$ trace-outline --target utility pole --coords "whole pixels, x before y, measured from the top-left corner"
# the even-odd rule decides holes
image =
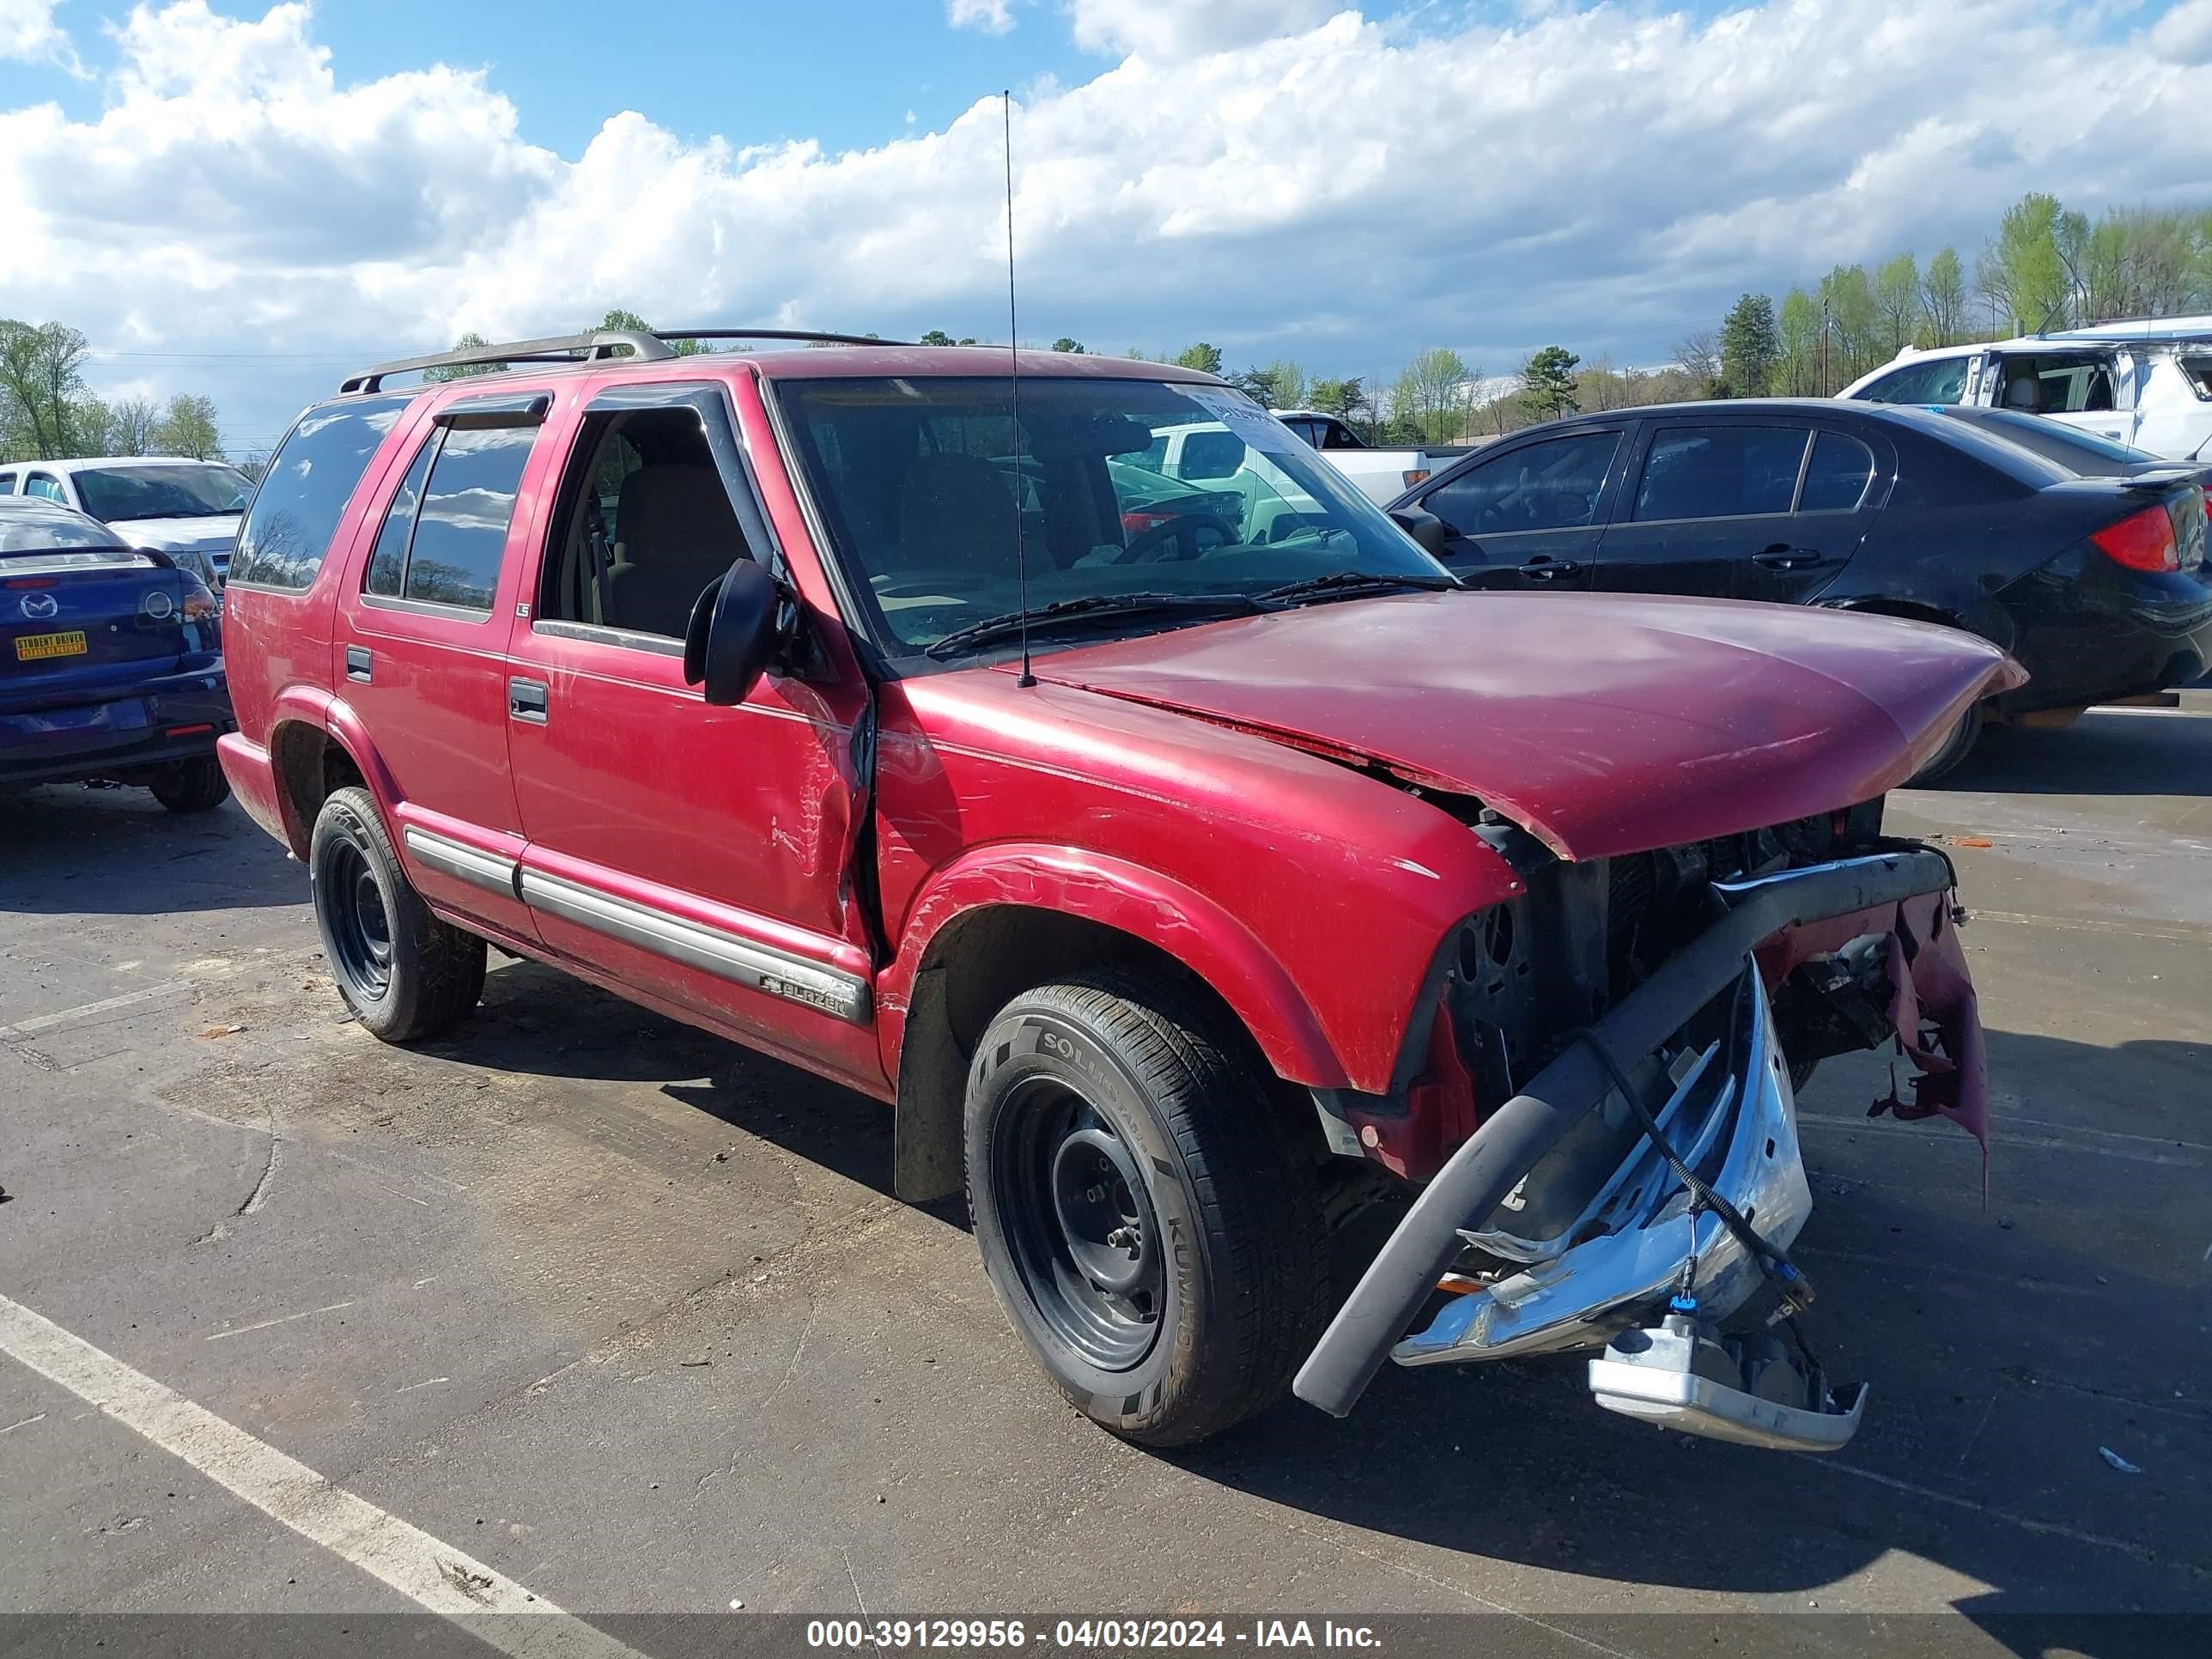
[[[1820,353],[1820,396],[1826,398],[1832,393],[1829,360],[1829,341],[1831,321],[1830,301],[1824,293],[1821,302]]]

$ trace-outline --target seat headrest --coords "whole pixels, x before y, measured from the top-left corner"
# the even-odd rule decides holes
[[[692,464],[648,465],[623,478],[618,497],[616,530],[633,562],[639,561],[641,550],[675,550],[722,549],[743,539],[720,476],[711,466]]]

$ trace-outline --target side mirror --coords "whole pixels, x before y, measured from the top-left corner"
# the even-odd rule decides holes
[[[1432,556],[1441,557],[1451,534],[1449,527],[1437,516],[1419,507],[1407,507],[1392,510],[1389,515],[1414,542]]]
[[[715,706],[734,706],[743,702],[763,675],[777,650],[777,617],[780,599],[774,580],[761,564],[750,559],[739,559],[696,600],[686,629],[683,668],[687,684],[704,684],[704,702]]]

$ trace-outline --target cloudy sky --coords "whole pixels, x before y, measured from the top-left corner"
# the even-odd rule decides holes
[[[274,440],[299,406],[361,362],[441,345],[465,328],[507,337],[573,327],[620,303],[664,324],[757,323],[908,335],[931,327],[1004,337],[1001,87],[1012,87],[1024,338],[1072,335],[1110,351],[1214,340],[1235,365],[1286,354],[1316,372],[1375,374],[1437,343],[1497,373],[1544,343],[1649,364],[1746,289],[1777,289],[1846,261],[1957,241],[1970,261],[2004,204],[2036,187],[2082,207],[2212,199],[2212,0],[1771,0],[1732,6],[1644,0],[1336,4],[1331,0],[663,0],[633,13],[592,0],[321,0],[319,4],[0,0],[0,315],[67,320],[90,336],[101,392],[211,392],[234,449]]]

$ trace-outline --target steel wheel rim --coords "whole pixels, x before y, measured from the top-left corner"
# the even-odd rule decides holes
[[[336,965],[350,988],[371,1001],[381,1000],[390,986],[393,948],[389,913],[372,866],[360,846],[349,839],[332,844],[324,862],[319,894]]]
[[[1006,1105],[993,1157],[994,1186],[1010,1256],[1026,1298],[1054,1336],[1100,1370],[1125,1371],[1142,1364],[1157,1346],[1166,1287],[1164,1240],[1133,1149],[1094,1105],[1057,1078],[1031,1078],[1018,1085]]]

